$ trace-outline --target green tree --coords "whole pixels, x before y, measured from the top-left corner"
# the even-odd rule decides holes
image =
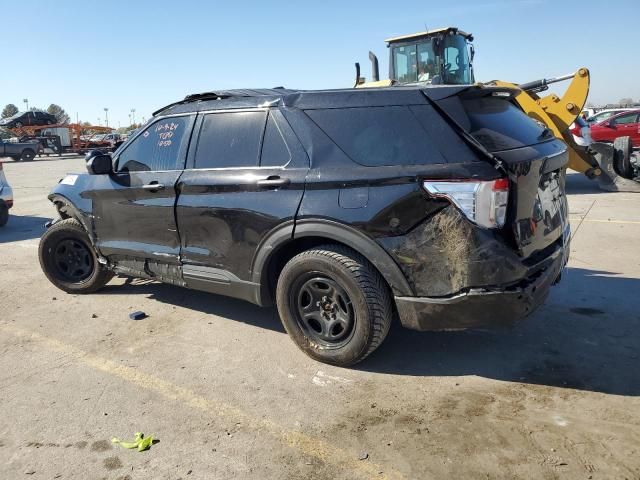
[[[632,106],[633,104],[633,100],[630,98],[622,98],[621,100],[620,98],[619,104],[621,107],[625,107]]]
[[[56,104],[52,104],[47,108],[47,112],[55,116],[57,120],[57,123],[62,124],[69,124],[70,118],[63,108]]]
[[[1,114],[2,118],[7,118],[12,116],[19,112],[18,108],[13,104],[7,104],[3,109]]]

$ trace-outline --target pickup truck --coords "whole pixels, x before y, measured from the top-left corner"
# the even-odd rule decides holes
[[[30,161],[34,159],[39,149],[39,144],[37,141],[23,142],[8,142],[0,139],[0,158],[5,157],[9,157],[16,161]]]

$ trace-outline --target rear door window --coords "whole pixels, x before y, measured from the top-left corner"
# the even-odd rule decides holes
[[[254,112],[230,112],[214,113],[205,115],[200,132],[195,158],[195,168],[203,168],[256,167],[259,162],[261,140],[264,131],[267,111],[256,111]]]
[[[184,168],[185,154],[193,120],[192,115],[183,117],[171,117],[163,118],[146,127],[143,132],[124,148],[117,161],[118,171],[124,172],[180,170]]]
[[[291,154],[286,144],[281,131],[278,126],[273,113],[270,113],[266,126],[262,148],[260,166],[266,167],[273,166],[285,166],[291,159]]]
[[[306,110],[307,115],[354,161],[366,166],[386,166],[431,164],[447,162],[436,147],[433,140],[418,120],[409,106],[388,106],[382,107]]]

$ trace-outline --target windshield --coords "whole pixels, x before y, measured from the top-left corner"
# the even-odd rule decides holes
[[[443,83],[457,85],[474,83],[473,77],[471,69],[468,50],[466,40],[460,35],[449,35],[444,38],[443,52],[444,78]]]
[[[393,47],[392,51],[393,59],[394,77],[398,83],[413,83],[418,82],[433,83],[435,77],[440,75],[440,67],[431,40],[425,40],[416,44]]]

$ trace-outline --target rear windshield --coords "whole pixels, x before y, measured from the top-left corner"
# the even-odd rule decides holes
[[[364,166],[389,166],[434,164],[438,163],[474,161],[475,157],[456,135],[429,106],[386,106],[354,108],[306,110],[307,115],[354,161]]]
[[[544,126],[530,118],[521,110],[517,106],[503,98],[493,97],[484,97],[480,98],[463,100],[463,107],[466,117],[462,123],[472,136],[490,151],[498,151],[530,146],[550,138]]]

